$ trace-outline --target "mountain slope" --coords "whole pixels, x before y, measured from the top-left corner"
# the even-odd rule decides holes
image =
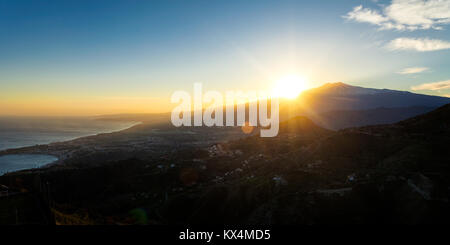
[[[375,89],[353,86],[342,83],[336,83],[332,84],[327,84],[317,88],[306,91],[299,97],[298,103],[307,105],[317,113],[334,110],[362,110],[378,108],[382,107],[386,108],[401,107],[422,106],[431,107],[438,107],[450,103],[450,98],[411,93],[404,91],[399,91],[384,89]]]
[[[278,144],[291,144],[285,150],[276,154],[268,154],[267,148],[246,148],[248,141],[233,142],[233,149],[244,149],[240,158],[228,158],[223,162],[212,159],[208,159],[208,167],[229,166],[214,174],[223,177],[219,183],[206,188],[194,203],[194,215],[188,218],[188,222],[211,223],[293,224],[366,223],[450,223],[450,194],[448,190],[450,183],[450,152],[446,149],[450,143],[450,105],[446,105],[432,112],[391,125],[371,126],[344,130],[321,137],[307,143],[299,144],[287,135],[280,135]],[[258,139],[262,142],[270,142],[270,149],[276,149],[273,139]],[[300,137],[305,130],[294,131]],[[295,120],[286,124],[296,124]]]
[[[428,112],[450,102],[450,98],[417,94],[404,91],[400,91],[385,89],[380,89],[366,88],[348,85],[343,83],[328,83],[323,86],[305,91],[295,101],[284,99],[280,100],[280,122],[299,116],[304,116],[309,118],[322,127],[335,130],[351,127],[358,127],[368,125],[393,123],[418,115]],[[96,117],[99,120],[128,121],[140,121],[146,124],[170,124],[170,113],[163,113],[159,114],[130,114],[108,115]],[[248,110],[248,103],[246,107]]]
[[[329,83],[320,87],[305,91],[293,102],[282,101],[280,104],[280,117],[283,121],[296,116],[305,116],[311,119],[320,126],[332,129],[338,129],[368,125],[392,123],[433,110],[440,106],[450,103],[450,98],[411,93],[410,92],[381,89],[366,88],[348,85],[343,83]]]
[[[445,136],[445,135],[449,136],[450,130],[450,104],[441,107],[431,112],[412,118],[402,121],[397,124],[403,127],[408,131],[411,132],[427,134],[432,134],[436,135]]]
[[[290,119],[287,121],[280,123],[280,128],[279,132],[280,134],[289,133],[294,133],[302,135],[313,135],[322,136],[331,133],[331,131],[323,128],[317,125],[311,120],[307,118],[302,116],[298,116]]]
[[[49,185],[54,210],[66,217],[57,222],[66,222],[71,218],[88,217],[90,223],[103,224],[266,224],[348,224],[373,223],[380,224],[403,223],[411,224],[424,223],[450,223],[450,170],[448,145],[450,145],[450,104],[429,113],[394,124],[353,128],[333,132],[323,129],[304,117],[295,118],[280,125],[280,135],[272,138],[262,138],[255,136],[209,145],[199,145],[190,149],[176,149],[151,159],[137,159],[139,154],[133,153],[136,158],[121,160],[108,153],[107,163],[91,167],[59,169],[55,167],[16,173],[0,177],[0,183],[31,190],[39,187],[35,182],[52,183]],[[210,132],[204,138],[211,137]]]
[[[275,193],[265,204],[259,206],[259,212],[253,212],[250,219],[260,223],[268,222],[285,223],[293,222],[306,223],[450,223],[449,191],[450,181],[450,153],[447,148],[450,143],[450,103],[428,113],[390,125],[372,126],[343,130],[319,139],[305,147],[297,148],[277,159],[270,160],[262,167],[260,162],[258,171],[262,176],[259,183],[264,179],[274,179]],[[266,219],[267,212],[271,213],[270,219]]]
[[[316,116],[314,114],[312,118],[322,123],[324,127],[336,130],[351,127],[358,127],[370,125],[387,124],[395,123],[412,117],[432,111],[434,107],[415,106],[411,107],[387,108],[379,108],[363,110],[342,110],[325,112]]]

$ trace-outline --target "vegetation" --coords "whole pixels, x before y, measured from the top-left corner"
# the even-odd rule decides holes
[[[321,128],[306,118],[298,117],[280,125],[280,135],[274,138],[262,138],[255,135],[222,143],[179,150],[151,159],[130,158],[125,160],[116,160],[109,158],[90,167],[56,168],[17,172],[0,177],[0,183],[15,188],[26,190],[28,194],[40,196],[51,210],[49,217],[57,224],[193,224],[197,223],[242,224],[406,223],[448,223],[450,219],[449,195],[450,177],[450,152],[446,149],[450,143],[450,104],[429,113],[394,124],[351,128],[335,132]],[[1,206],[15,205],[11,199],[0,199]],[[22,209],[39,211],[34,207],[24,207]],[[6,222],[14,222],[8,218]]]

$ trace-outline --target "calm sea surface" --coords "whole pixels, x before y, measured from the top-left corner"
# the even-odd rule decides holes
[[[137,123],[131,122],[121,122],[101,121],[88,118],[47,118],[25,117],[0,117],[0,150],[43,144],[71,140],[80,137],[122,130],[130,127]],[[8,155],[0,157],[0,175],[8,172],[30,168],[39,167],[57,160],[54,156],[26,154]]]
[[[12,154],[10,155],[0,156],[0,175],[10,172],[27,169],[36,168],[53,162],[59,159],[55,157],[50,155],[34,154]]]

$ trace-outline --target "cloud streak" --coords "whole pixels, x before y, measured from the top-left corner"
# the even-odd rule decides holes
[[[428,70],[430,69],[426,67],[425,67],[409,67],[411,68],[406,68],[398,72],[398,74],[404,74],[402,75],[413,74],[421,73]]]
[[[387,49],[393,51],[407,51],[409,50],[421,52],[434,51],[441,50],[450,49],[450,42],[445,41],[436,39],[420,38],[398,38],[389,42],[386,46]]]
[[[431,83],[426,83],[411,87],[411,89],[415,91],[420,90],[432,90],[432,91],[445,89],[449,89],[450,87],[450,80],[445,80],[447,81],[443,81]]]
[[[355,7],[352,12],[346,13],[348,14],[343,17],[349,20],[353,20],[359,22],[365,22],[376,25],[380,25],[389,20],[388,18],[383,16],[378,12],[367,8],[363,8],[363,6],[362,5]]]
[[[398,30],[402,31],[409,30],[409,31],[430,29],[442,30],[444,25],[450,24],[450,0],[392,0],[390,4],[380,9],[380,11],[367,8],[365,8],[361,5],[354,7],[352,11],[343,16],[346,19],[363,23],[367,23],[378,26],[380,30]]]

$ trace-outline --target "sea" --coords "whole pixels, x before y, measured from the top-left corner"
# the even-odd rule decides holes
[[[0,117],[0,151],[8,149],[45,144],[70,140],[81,137],[123,130],[137,124],[137,122],[114,121],[98,120],[94,118],[80,117]],[[10,172],[20,170],[39,167],[53,162],[57,160],[55,156],[32,154],[12,154],[0,156],[0,175]]]

